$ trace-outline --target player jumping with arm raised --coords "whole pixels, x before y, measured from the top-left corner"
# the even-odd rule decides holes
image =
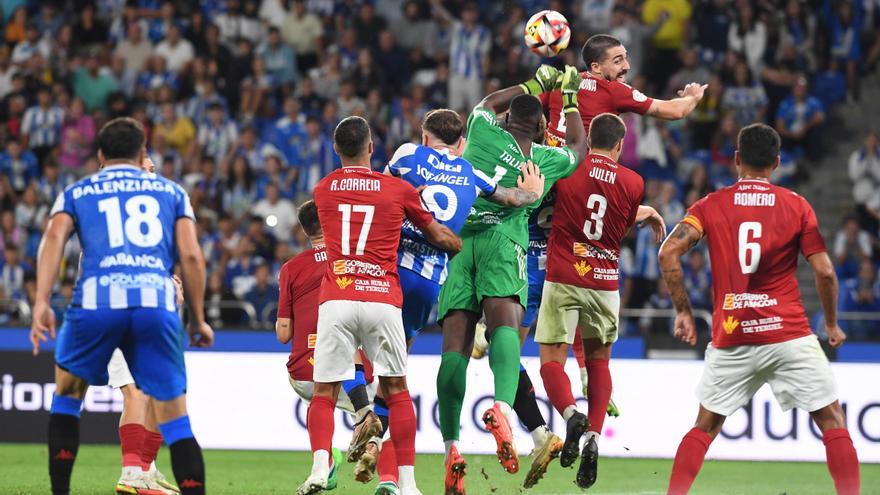
[[[830,344],[838,348],[846,338],[836,321],[837,280],[812,208],[803,197],[768,181],[779,162],[780,139],[775,130],[763,124],[753,124],[740,130],[735,158],[740,180],[735,184],[715,192],[695,203],[660,248],[659,262],[676,310],[675,335],[692,346],[696,343],[696,326],[684,282],[680,258],[704,237],[709,246],[714,294],[712,340],[706,352],[705,369],[696,391],[700,404],[695,426],[683,438],[676,453],[667,493],[677,495],[688,493],[710,445],[721,429],[726,418],[748,403],[758,389],[768,382],[783,411],[795,407],[807,411],[822,433],[826,451],[828,467],[839,495],[859,494],[859,467],[857,454],[847,430],[830,365],[811,329],[802,304],[795,272],[800,252],[813,268]]]
[[[48,302],[67,238],[75,231],[83,244],[81,272],[71,304],[60,330],[56,352],[56,389],[50,412],[48,442],[50,475],[53,493],[69,494],[72,468],[77,453],[80,409],[88,386],[108,383],[107,365],[115,348],[121,349],[139,387],[149,396],[163,437],[171,450],[172,467],[182,494],[203,494],[205,490],[204,466],[200,447],[193,436],[186,410],[186,375],[184,366],[180,318],[177,313],[176,288],[171,273],[175,247],[180,260],[187,299],[191,312],[190,329],[191,345],[208,346],[213,342],[213,331],[204,321],[203,304],[205,265],[197,239],[193,212],[187,194],[178,185],[140,169],[146,153],[143,129],[139,123],[127,117],[109,121],[98,134],[98,158],[103,170],[68,187],[56,200],[38,255],[37,293],[31,335],[35,354],[48,333],[55,337],[54,316]]]
[[[478,199],[462,230],[463,250],[449,262],[449,274],[440,292],[439,311],[443,329],[443,352],[437,380],[441,432],[446,446],[446,493],[463,493],[463,469],[466,463],[458,451],[461,409],[465,391],[468,360],[471,355],[476,323],[485,313],[488,330],[490,363],[494,376],[495,404],[481,416],[496,441],[499,461],[508,472],[515,473],[520,467],[508,416],[515,401],[520,373],[520,337],[518,329],[526,300],[527,283],[525,251],[528,243],[527,220],[530,208],[513,208]],[[577,70],[569,66],[561,79],[568,111],[570,148],[552,148],[534,143],[542,139],[546,123],[539,99],[525,93],[524,86],[511,87],[489,95],[471,112],[467,127],[467,142],[463,157],[479,170],[500,184],[513,187],[523,164],[531,161],[539,166],[545,178],[544,193],[558,180],[571,174],[584,157],[586,149],[585,133],[577,113]],[[556,69],[541,67],[531,85],[551,90],[560,78]],[[496,114],[508,111],[502,123],[496,120]],[[544,471],[540,469],[534,475],[540,477]]]
[[[373,144],[368,123],[362,117],[349,117],[340,122],[334,132],[334,149],[342,160],[342,168],[329,174],[315,188],[315,202],[324,235],[327,263],[320,291],[314,371],[315,388],[308,414],[308,427],[313,456],[312,472],[296,492],[301,495],[317,493],[326,489],[330,468],[330,450],[334,427],[333,410],[343,380],[351,379],[355,373],[350,360],[339,356],[353,356],[359,346],[373,365],[389,409],[389,429],[399,467],[400,490],[402,495],[420,495],[414,477],[416,418],[406,382],[406,349],[400,309],[402,298],[397,271],[397,252],[403,222],[407,218],[424,233],[428,240],[448,252],[457,253],[461,248],[461,240],[446,227],[439,224],[423,206],[416,190],[401,180],[372,171],[369,165]]]

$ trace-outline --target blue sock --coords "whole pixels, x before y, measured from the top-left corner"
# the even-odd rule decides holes
[[[366,385],[365,376],[363,370],[357,369],[355,373],[355,377],[350,380],[346,380],[342,382],[342,388],[345,390],[346,394],[350,394],[353,389],[361,385]]]
[[[175,419],[159,425],[159,428],[166,444],[170,446],[179,441],[194,438],[191,428],[190,421],[188,415],[185,415]]]
[[[520,363],[520,372],[526,371],[526,369],[522,363]]]
[[[50,410],[50,414],[59,414],[71,416],[78,418],[80,417],[83,401],[72,397],[62,396],[54,394]]]

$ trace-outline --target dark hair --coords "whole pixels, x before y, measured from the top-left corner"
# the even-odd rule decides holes
[[[356,157],[364,152],[367,148],[371,136],[369,125],[364,118],[357,116],[351,116],[342,120],[337,126],[334,131],[333,140],[338,152],[341,157],[350,158]]]
[[[430,133],[438,138],[446,144],[451,145],[456,144],[461,137],[463,132],[463,124],[457,112],[449,109],[436,109],[428,112],[425,116],[422,123],[422,129]]]
[[[607,50],[614,47],[623,45],[617,38],[606,34],[598,34],[589,38],[585,43],[582,49],[582,58],[588,70],[592,62],[601,63],[605,58]]]
[[[590,124],[589,131],[589,144],[591,149],[600,149],[609,150],[614,148],[621,139],[623,139],[626,133],[626,126],[620,117],[611,113],[603,113],[593,118]]]
[[[780,137],[774,129],[765,124],[755,123],[741,129],[737,139],[737,150],[739,154],[741,163],[747,167],[764,170],[773,166],[779,157],[780,149]]]
[[[145,144],[145,136],[142,124],[133,118],[127,117],[120,117],[111,120],[104,125],[98,133],[96,142],[98,150],[102,153],[105,160],[126,159],[137,159]]]
[[[515,97],[511,100],[509,111],[510,120],[529,125],[536,124],[540,119],[543,114],[543,108],[541,102],[537,97],[530,95],[523,94]]]
[[[323,232],[319,221],[317,206],[313,200],[307,200],[298,207],[298,216],[299,222],[307,236],[312,237],[319,235]]]

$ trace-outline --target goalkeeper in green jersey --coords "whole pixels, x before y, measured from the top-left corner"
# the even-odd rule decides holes
[[[457,449],[460,431],[460,415],[465,392],[467,367],[473,344],[476,323],[485,313],[490,365],[494,375],[495,403],[481,417],[497,443],[497,455],[504,469],[511,473],[518,472],[519,463],[509,419],[520,376],[520,336],[518,330],[527,296],[526,251],[528,239],[527,224],[528,216],[555,182],[570,175],[586,155],[586,134],[578,112],[577,95],[581,79],[576,69],[568,65],[563,73],[546,65],[538,69],[535,78],[523,84],[491,93],[472,111],[467,123],[467,144],[462,157],[504,187],[515,187],[521,166],[531,160],[546,178],[542,197],[528,207],[514,208],[477,199],[461,233],[463,249],[448,265],[448,276],[439,295],[439,311],[443,332],[443,352],[437,380],[440,425],[446,448],[446,494],[464,494],[464,471],[466,464]],[[563,93],[568,147],[556,148],[543,145],[546,123],[541,103],[535,95],[558,89]],[[532,467],[525,484],[530,487],[540,478],[561,447],[559,438],[548,432],[545,445],[537,445]],[[496,115],[507,112],[500,120]]]

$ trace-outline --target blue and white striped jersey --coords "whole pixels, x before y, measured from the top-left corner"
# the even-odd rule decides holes
[[[64,112],[59,106],[54,105],[46,109],[36,105],[27,109],[23,117],[21,128],[21,133],[29,135],[29,147],[54,146],[58,144],[64,117]]]
[[[548,242],[551,226],[551,222],[554,209],[556,192],[555,188],[551,188],[551,190],[546,194],[538,208],[535,208],[530,215],[528,222],[529,237],[528,252],[529,257],[538,257],[536,265],[542,270],[546,268],[546,255]]]
[[[187,193],[177,184],[160,176],[146,172],[132,165],[115,165],[106,168],[69,186],[57,197],[50,215],[65,213],[73,218],[77,235],[82,245],[81,271],[73,294],[72,305],[81,307],[86,310],[157,307],[176,312],[176,288],[171,276],[175,254],[175,224],[178,218],[195,218]]]
[[[436,150],[426,146],[405,143],[397,149],[388,167],[391,174],[401,178],[415,187],[426,186],[421,195],[422,201],[438,222],[445,225],[457,234],[463,226],[478,195],[491,196],[497,188],[495,181],[473,168],[469,162],[444,150]],[[406,219],[402,231],[398,256],[398,266],[418,273],[425,278],[441,284],[445,281],[448,256],[426,240],[423,233]]]

